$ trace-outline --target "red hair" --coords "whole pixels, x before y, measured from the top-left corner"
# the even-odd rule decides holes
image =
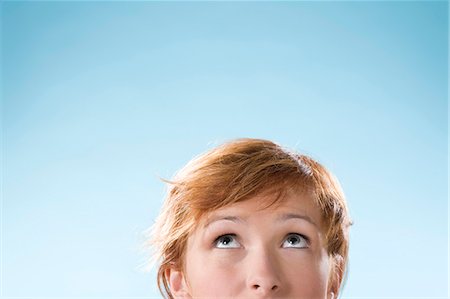
[[[165,273],[168,268],[183,269],[185,251],[188,237],[194,230],[200,219],[210,212],[225,206],[246,200],[263,192],[270,192],[276,195],[272,203],[281,202],[285,193],[288,189],[305,190],[312,192],[315,203],[320,209],[325,228],[326,250],[335,263],[333,271],[337,272],[338,285],[341,285],[347,263],[349,242],[348,229],[351,223],[344,195],[336,178],[324,167],[310,157],[290,151],[271,141],[259,139],[237,139],[221,145],[193,159],[170,181],[166,181],[169,185],[169,191],[161,212],[153,228],[150,242],[155,249],[160,264],[158,272],[158,287],[164,297],[173,299]]]

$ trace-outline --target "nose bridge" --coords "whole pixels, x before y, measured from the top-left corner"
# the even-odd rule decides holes
[[[280,271],[277,257],[275,251],[262,245],[261,245],[260,246],[256,246],[250,250],[247,257],[249,261],[247,265],[248,269],[248,287],[254,292],[264,295],[273,293],[278,291],[281,287]]]

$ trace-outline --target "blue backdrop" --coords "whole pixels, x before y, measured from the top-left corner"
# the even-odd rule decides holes
[[[352,220],[349,274],[342,298],[377,298],[448,297],[448,206],[447,202],[448,64],[448,2],[60,2],[1,2],[2,111],[1,297],[158,297],[154,269],[149,274],[139,270],[144,258],[139,249],[142,240],[141,232],[153,223],[163,199],[165,187],[158,177],[168,178],[194,156],[224,141],[241,136],[271,139],[316,158],[336,174],[347,194]]]

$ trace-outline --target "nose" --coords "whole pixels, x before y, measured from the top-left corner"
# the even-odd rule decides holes
[[[275,255],[270,253],[268,250],[255,250],[255,252],[249,253],[247,257],[249,262],[247,265],[248,275],[247,285],[251,293],[262,297],[269,296],[274,294],[280,292],[281,286],[280,272],[278,268],[278,263]]]

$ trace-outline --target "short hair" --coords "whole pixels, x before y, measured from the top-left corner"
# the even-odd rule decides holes
[[[329,256],[333,258],[334,270],[340,273],[338,282],[340,286],[347,268],[349,242],[348,229],[351,224],[345,197],[338,181],[327,169],[310,157],[289,150],[269,140],[244,138],[227,142],[193,159],[175,175],[172,180],[164,180],[170,186],[160,214],[152,228],[150,242],[160,263],[157,276],[158,287],[164,298],[173,298],[165,273],[168,268],[183,270],[187,241],[190,233],[194,231],[199,220],[210,212],[229,205],[247,200],[264,192],[275,194],[272,204],[281,202],[285,193],[290,189],[310,191],[313,196],[315,203],[320,209],[325,232],[326,249]]]

